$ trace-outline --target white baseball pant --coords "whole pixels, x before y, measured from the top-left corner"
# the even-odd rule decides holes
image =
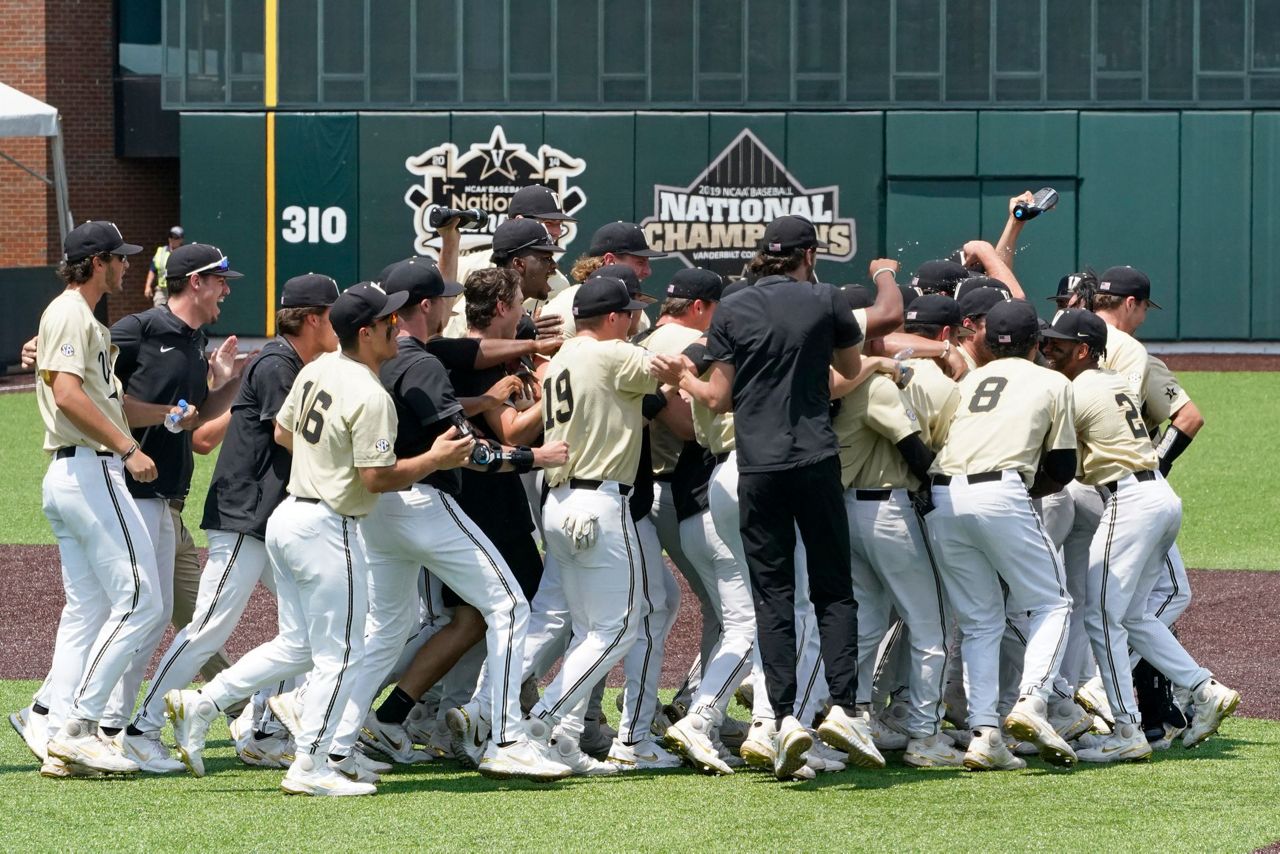
[[[1018,473],[1007,470],[1000,480],[972,482],[962,475],[952,477],[949,485],[933,484],[932,493],[936,510],[930,515],[928,529],[948,597],[961,630],[964,676],[970,728],[998,726],[999,648],[1006,624],[1006,603],[1000,587],[1002,579],[1008,589],[1008,608],[1026,613],[1029,621],[1019,694],[1047,698],[1065,649],[1069,601],[1060,564]]]
[[[1191,589],[1185,566],[1176,541],[1164,558],[1164,566],[1149,597],[1148,608],[1166,625],[1171,627],[1186,609],[1191,600]]]
[[[1070,616],[1068,640],[1055,693],[1070,698],[1093,671],[1093,654],[1085,624],[1085,615],[1087,608],[1087,583],[1089,568],[1089,549],[1101,517],[1102,502],[1097,489],[1073,480],[1065,489],[1072,502],[1072,523],[1062,547],[1064,569],[1068,591],[1073,603]]]
[[[654,498],[650,518],[655,526],[661,546],[677,569],[683,576],[699,603],[701,622],[698,655],[675,699],[687,701],[697,689],[707,660],[720,637],[721,627],[718,609],[705,585],[704,579],[714,578],[713,557],[705,552],[700,554],[690,553],[684,541],[683,532],[683,520],[678,519],[672,483],[658,480],[654,484]]]
[[[645,517],[634,523],[640,546],[638,601],[639,627],[635,642],[623,659],[624,690],[623,703],[618,731],[618,739],[629,744],[648,738],[657,706],[659,683],[667,638],[674,623],[680,600],[679,588],[663,557],[657,531],[650,517]]]
[[[121,460],[115,455],[102,456],[87,448],[77,446],[72,456],[52,459],[42,483],[42,507],[58,542],[66,600],[60,619],[48,683],[49,731],[54,734],[68,718],[101,722],[112,690],[116,687],[146,638],[167,622],[161,603],[160,586],[152,540],[145,522],[125,484]]]

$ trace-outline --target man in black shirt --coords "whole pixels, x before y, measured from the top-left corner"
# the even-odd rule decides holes
[[[380,725],[377,715],[365,715],[415,627],[418,572],[423,565],[483,614],[486,625],[490,695],[486,700],[492,715],[492,741],[478,765],[481,773],[499,778],[516,777],[550,780],[567,773],[524,736],[519,703],[520,666],[529,606],[506,562],[487,535],[457,504],[463,481],[452,450],[459,445],[474,446],[468,465],[485,472],[529,471],[536,465],[561,465],[568,456],[563,443],[534,450],[475,441],[442,363],[428,352],[424,342],[443,325],[458,287],[446,284],[433,263],[405,263],[392,271],[384,285],[390,295],[405,291],[411,296],[400,314],[399,353],[381,367],[380,377],[395,404],[398,426],[394,448],[397,458],[416,456],[429,449],[441,451],[442,466],[404,490],[380,494],[376,508],[361,523],[361,536],[367,551],[370,586],[364,657],[331,749],[337,754],[349,754],[361,730],[380,732],[379,748],[392,755],[410,746],[402,729]],[[401,691],[408,708],[418,698]]]
[[[859,373],[862,332],[837,288],[813,281],[817,249],[822,246],[812,223],[799,216],[784,216],[771,223],[750,266],[758,281],[721,302],[708,332],[708,353],[713,362],[708,381],[701,381],[689,370],[663,375],[716,411],[734,410],[738,459],[741,532],[751,578],[761,658],[770,702],[777,716],[775,776],[788,780],[803,763],[813,740],[793,715],[796,696],[795,569],[795,530],[798,525],[806,549],[810,587],[833,707],[817,731],[826,743],[849,754],[855,764],[882,768],[883,760],[871,741],[866,713],[855,709],[857,658],[856,604],[852,591],[848,525],[843,508],[837,440],[830,421],[829,367],[850,378]],[[683,367],[683,360],[673,358],[668,364]]]
[[[166,623],[173,609],[176,536],[170,503],[185,501],[194,467],[191,431],[225,412],[239,388],[241,363],[236,362],[237,342],[233,335],[210,358],[206,356],[207,339],[201,327],[217,321],[221,302],[230,292],[227,280],[240,277],[217,247],[194,243],[173,251],[166,266],[169,303],[120,319],[112,328],[112,343],[120,348],[116,368],[124,389],[124,408],[136,442],[157,464],[158,478],[145,484],[127,476],[126,483],[145,520],[156,552]],[[113,693],[100,725],[109,735],[126,726],[132,716],[135,699],[152,653],[164,636],[162,624],[142,643],[132,664]],[[157,738],[143,740],[139,734],[125,734],[122,749],[147,772],[181,771],[178,761],[170,759]]]
[[[164,694],[171,689],[185,688],[203,663],[226,642],[239,620],[259,579],[275,592],[264,541],[267,518],[285,497],[292,455],[273,438],[274,421],[301,367],[323,353],[336,351],[338,342],[329,321],[329,308],[338,297],[338,285],[329,276],[311,273],[286,281],[275,323],[279,333],[247,367],[231,412],[223,449],[212,476],[201,526],[208,532],[209,554],[191,622],[177,634],[156,670],[156,674],[128,733],[157,739],[164,724]],[[288,768],[292,746],[287,737],[246,731],[237,741],[237,752],[249,764]]]

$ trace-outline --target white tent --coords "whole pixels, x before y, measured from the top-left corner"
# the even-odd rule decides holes
[[[55,108],[0,82],[0,138],[27,137],[49,137],[52,143],[53,177],[49,177],[23,164],[0,150],[0,157],[10,162],[54,188],[59,219],[60,243],[72,227],[72,219],[68,204],[67,181],[59,116]]]

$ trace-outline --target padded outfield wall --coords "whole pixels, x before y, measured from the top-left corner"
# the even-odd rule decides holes
[[[478,206],[491,212],[490,229],[502,220],[510,192],[527,182],[551,183],[579,221],[568,241],[567,264],[585,249],[594,228],[619,218],[643,223],[653,243],[674,254],[656,263],[646,289],[656,292],[685,263],[738,270],[765,223],[780,212],[800,212],[816,220],[832,245],[818,272],[833,283],[865,281],[868,260],[885,254],[902,259],[904,269],[948,253],[974,235],[995,241],[1006,218],[1007,198],[1018,191],[1052,185],[1061,196],[1057,210],[1026,226],[1015,266],[1021,282],[1037,298],[1051,294],[1060,275],[1089,263],[1097,269],[1126,262],[1149,272],[1163,310],[1150,313],[1143,338],[1173,340],[1280,340],[1280,111],[944,111],[849,112],[184,113],[181,118],[182,221],[191,239],[220,245],[244,274],[224,307],[219,333],[270,334],[269,313],[279,283],[304,271],[326,271],[344,285],[374,276],[390,261],[433,249],[424,218],[431,205]]]

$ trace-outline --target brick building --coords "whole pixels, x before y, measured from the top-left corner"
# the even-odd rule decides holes
[[[177,157],[120,156],[132,153],[121,123],[137,123],[137,111],[130,112],[123,72],[119,64],[119,11],[114,0],[0,0],[0,19],[6,22],[6,38],[0,41],[0,81],[56,107],[62,118],[71,212],[77,221],[99,217],[117,222],[127,239],[148,248],[127,274],[125,298],[108,307],[112,319],[147,306],[142,294],[148,257],[179,217],[179,173]],[[53,188],[37,180],[6,160],[0,162],[0,267],[35,267],[56,264],[61,254]],[[0,140],[0,150],[43,174],[52,173],[47,142],[42,139]],[[156,30],[159,26],[159,3],[155,4]],[[158,86],[153,109],[159,116]]]

